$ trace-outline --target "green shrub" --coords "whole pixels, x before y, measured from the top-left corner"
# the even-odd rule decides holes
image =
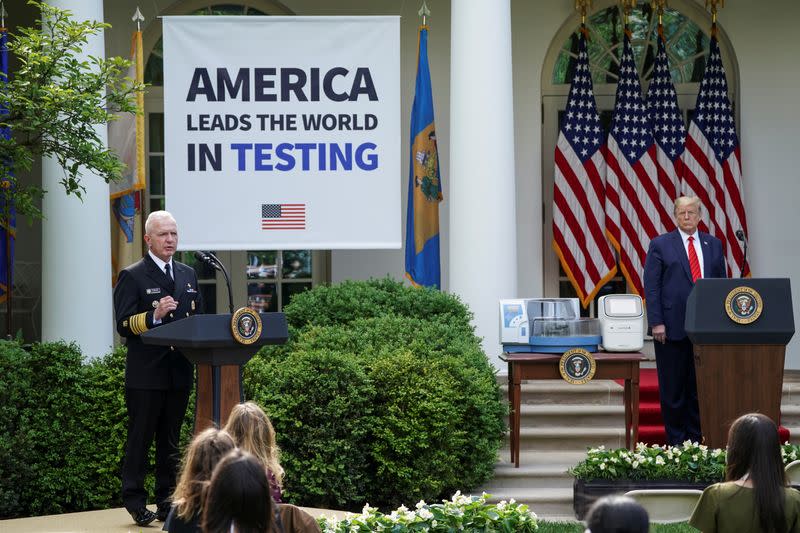
[[[373,406],[374,390],[360,364],[353,356],[322,351],[314,352],[298,352],[281,361],[272,361],[258,357],[250,361],[244,370],[247,396],[263,406],[274,424],[282,452],[282,465],[287,472],[284,489],[286,499],[319,508],[346,508],[357,502],[363,504],[371,478],[368,472],[368,434]]]
[[[285,308],[287,319],[291,327],[301,329],[309,325],[344,325],[361,318],[369,318],[388,315],[423,318],[429,321],[439,321],[447,323],[454,327],[462,326],[472,331],[469,322],[472,316],[467,307],[453,295],[429,288],[412,289],[397,281],[385,279],[362,281],[345,281],[339,284],[330,286],[318,286],[311,290],[294,295],[290,305]]]
[[[33,344],[27,351],[15,342],[0,341],[0,518],[79,511],[120,506],[120,472],[127,431],[127,416],[124,398],[124,369],[126,349],[122,346],[103,357],[85,363],[77,346],[73,344],[57,343]],[[191,398],[186,422],[182,430],[183,443],[187,442],[193,426],[194,402]],[[152,490],[153,474],[146,478],[146,486]]]
[[[319,506],[359,509],[365,501],[386,508],[408,501],[441,498],[459,489],[470,490],[490,477],[503,434],[505,409],[494,373],[469,322],[470,311],[454,297],[434,290],[410,288],[388,279],[315,288],[294,297],[286,312],[293,334],[285,347],[264,349],[245,368],[246,395],[262,404],[274,421],[283,452],[288,497],[295,504]],[[342,471],[356,475],[359,483],[340,487]]]
[[[85,402],[84,371],[78,346],[59,343],[44,345],[33,345],[29,351],[21,350],[16,343],[3,343],[3,376],[7,381],[4,388],[14,406],[10,423],[1,428],[3,445],[2,472],[0,476],[0,500],[5,504],[0,513],[4,516],[12,516],[26,512],[35,514],[58,513],[77,508],[87,508],[88,480],[83,471],[87,441],[82,422],[88,415]]]

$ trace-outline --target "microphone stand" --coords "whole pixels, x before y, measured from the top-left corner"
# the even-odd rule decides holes
[[[747,240],[744,240],[743,249],[743,261],[742,268],[740,273],[740,277],[743,278],[747,265]]]
[[[226,283],[228,293],[229,307],[229,311],[232,315],[234,311],[233,305],[232,292],[232,288],[229,274],[223,263],[211,252],[196,251],[194,254],[197,258],[207,265],[223,273]]]
[[[745,273],[747,265],[747,240],[745,235],[742,229],[736,231],[736,236],[743,244],[743,259],[742,264],[740,268],[740,278],[744,278]]]

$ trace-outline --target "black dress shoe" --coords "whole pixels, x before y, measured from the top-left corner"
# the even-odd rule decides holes
[[[156,514],[157,520],[162,522],[166,521],[171,509],[171,505],[168,503],[163,503],[158,505]]]
[[[129,511],[135,523],[139,526],[147,526],[151,523],[157,518],[156,514],[151,511],[144,506],[134,511]]]

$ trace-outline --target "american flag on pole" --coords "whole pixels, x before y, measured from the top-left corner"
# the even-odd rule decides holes
[[[306,204],[287,204],[262,204],[261,217],[262,230],[301,230],[306,229]]]
[[[710,233],[721,240],[726,256],[729,276],[734,268],[741,268],[743,260],[743,244],[736,237],[736,231],[740,229],[747,235],[747,227],[743,197],[740,152],[740,147],[728,94],[727,82],[716,36],[712,36],[709,54],[699,92],[693,117],[689,127],[683,159],[686,168],[683,183],[683,193],[700,197],[705,210],[703,217]],[[749,265],[745,265],[743,275],[750,276]]]
[[[681,157],[684,150],[686,131],[681,112],[678,106],[677,97],[670,73],[669,61],[663,36],[658,37],[658,51],[654,68],[654,76],[648,89],[647,104],[651,116],[656,144],[656,163],[659,187],[661,221],[667,232],[675,229],[674,214],[674,202],[680,192],[680,183],[683,173],[683,164]]]
[[[614,254],[605,234],[605,217],[604,213],[606,165],[603,152],[604,134],[596,107],[586,45],[586,35],[581,34],[579,54],[564,116],[555,151],[555,169],[553,211],[553,246],[567,275],[575,289],[583,306],[587,307],[601,287],[616,274],[617,269]]]
[[[620,266],[631,290],[640,295],[644,294],[642,277],[646,253],[651,239],[666,231],[662,219],[662,212],[656,160],[656,150],[649,113],[642,97],[641,88],[629,36],[626,29],[613,118],[607,145],[606,224],[609,237],[619,253]]]

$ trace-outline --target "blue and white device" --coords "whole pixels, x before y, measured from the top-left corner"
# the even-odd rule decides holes
[[[527,299],[508,299],[500,300],[500,336],[504,352],[526,352],[561,353],[573,348],[582,348],[596,353],[600,338],[600,323],[595,319],[581,318],[578,299],[574,298],[531,298]]]

